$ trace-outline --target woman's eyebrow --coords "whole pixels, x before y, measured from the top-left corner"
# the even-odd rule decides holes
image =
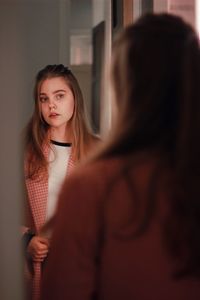
[[[62,89],[60,89],[55,91],[54,90],[53,94],[60,92],[66,92],[66,90]]]
[[[62,89],[57,90],[53,91],[53,94],[55,94],[59,92],[65,92],[66,94],[66,90]],[[44,95],[48,95],[44,92],[40,92],[39,95],[39,96]]]

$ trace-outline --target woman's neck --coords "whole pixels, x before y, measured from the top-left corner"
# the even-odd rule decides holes
[[[65,128],[63,131],[63,128],[51,128],[49,134],[50,132],[50,139],[58,142],[69,143],[71,143],[71,139],[69,134],[66,133],[68,132]]]

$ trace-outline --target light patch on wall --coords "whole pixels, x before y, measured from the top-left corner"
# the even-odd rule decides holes
[[[79,35],[71,35],[70,38],[70,65],[77,65],[88,64],[92,64],[92,50],[91,35],[87,34],[83,34]]]
[[[195,0],[169,0],[168,3],[168,12],[181,16],[183,19],[189,23],[194,27],[196,26],[195,15]]]
[[[195,13],[196,25],[196,29],[198,33],[200,39],[200,0],[196,0],[195,5]]]

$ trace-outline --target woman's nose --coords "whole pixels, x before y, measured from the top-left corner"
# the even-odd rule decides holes
[[[54,101],[50,101],[49,104],[49,108],[51,109],[55,109],[56,107],[56,105]]]

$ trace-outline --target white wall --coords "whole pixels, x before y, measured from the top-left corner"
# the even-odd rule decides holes
[[[21,57],[20,67],[23,79],[23,86],[20,88],[23,96],[21,100],[24,106],[23,121],[27,121],[32,110],[32,102],[33,104],[32,92],[35,76],[37,72],[47,64],[55,64],[60,63],[69,64],[68,45],[67,25],[65,31],[63,29],[67,22],[69,12],[67,8],[69,0],[5,0],[4,2],[0,1],[0,13],[3,17],[1,30],[4,30],[5,33],[15,27],[16,34],[16,39],[18,42],[18,36],[22,36],[19,42],[22,51],[16,54],[14,39],[13,41],[14,33],[10,36],[4,36],[4,40],[1,43],[9,39],[13,49],[9,50]],[[5,56],[7,52],[3,53],[1,49],[1,56]],[[65,13],[65,17],[64,19],[63,12]],[[18,68],[16,72],[20,71]],[[66,13],[64,11],[66,8]]]
[[[102,21],[106,20],[105,19],[105,0],[92,0],[92,4],[93,10],[92,9],[93,16],[92,21],[93,27],[94,27]]]
[[[20,229],[23,193],[22,190],[22,178],[21,147],[22,143],[21,134],[22,129],[29,117],[32,110],[32,93],[33,83],[36,72],[47,64],[52,64],[62,62],[68,65],[68,61],[62,61],[68,57],[62,54],[62,44],[59,40],[61,36],[65,37],[65,32],[61,31],[60,17],[61,11],[60,6],[60,1],[48,0],[1,0],[0,5],[0,41],[1,45],[0,56],[0,109],[1,113],[0,124],[0,139],[1,143],[0,154],[0,261],[0,299],[5,300],[23,300],[23,290],[22,273],[23,275]],[[62,5],[67,4],[67,0],[62,0]],[[62,22],[67,21],[62,18]]]
[[[22,58],[24,45],[22,36],[19,30],[22,26],[20,19],[15,19],[19,12],[18,8],[13,4],[0,3],[0,36],[1,44],[0,67],[1,72],[0,75],[1,88],[0,97],[1,108],[0,135],[1,144],[0,153],[0,244],[0,299],[5,300],[9,300],[14,299],[19,300],[23,299],[22,280],[21,248],[19,227],[20,221],[20,211],[22,195],[21,186],[21,178],[20,159],[21,155],[20,146],[20,135],[21,121],[23,118],[23,109],[22,105],[23,89],[24,67]]]

